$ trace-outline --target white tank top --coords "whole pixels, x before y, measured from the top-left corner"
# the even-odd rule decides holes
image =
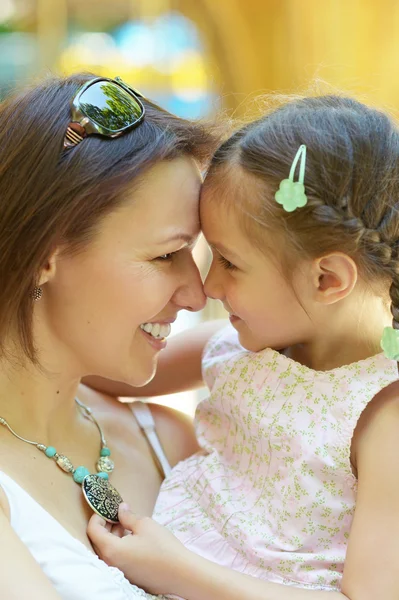
[[[131,584],[120,570],[109,566],[101,560],[82,543],[71,534],[8,475],[0,471],[0,485],[4,491],[9,502],[11,525],[18,536],[28,549],[52,583],[63,600],[148,600],[156,598]],[[166,471],[170,468],[155,430],[155,426],[149,408],[139,402],[132,410],[145,434],[160,465],[164,465]],[[140,415],[135,413],[139,409]]]

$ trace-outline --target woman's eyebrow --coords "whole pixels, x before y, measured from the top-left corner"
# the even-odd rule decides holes
[[[198,233],[196,232],[191,235],[183,232],[179,232],[174,234],[169,237],[165,238],[161,241],[157,242],[158,245],[162,245],[173,241],[183,241],[189,244],[190,244],[198,237]]]

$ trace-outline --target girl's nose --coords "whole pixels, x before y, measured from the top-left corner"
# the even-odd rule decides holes
[[[217,274],[212,264],[208,274],[205,280],[203,288],[205,295],[209,298],[222,301],[224,297],[223,288],[220,279]]]

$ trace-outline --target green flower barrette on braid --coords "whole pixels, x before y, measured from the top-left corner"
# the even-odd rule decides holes
[[[397,330],[392,327],[385,327],[383,333],[381,341],[381,347],[384,353],[387,358],[392,360],[399,361],[399,330]]]
[[[304,181],[306,161],[306,145],[301,145],[298,150],[292,164],[289,175],[289,178],[281,181],[279,188],[275,195],[275,199],[283,208],[287,212],[291,212],[306,205],[308,200],[305,191]],[[301,161],[300,164],[299,177],[297,182],[294,182],[295,169],[299,160]]]

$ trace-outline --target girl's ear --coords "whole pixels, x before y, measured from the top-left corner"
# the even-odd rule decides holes
[[[313,273],[313,280],[317,301],[324,304],[332,304],[341,300],[349,295],[355,286],[358,278],[358,271],[357,266],[353,259],[343,253],[337,252],[321,257],[313,261],[312,269]]]
[[[59,254],[59,248],[56,248],[49,257],[41,271],[39,279],[37,285],[41,286],[49,281],[54,278],[56,271],[57,265],[57,261]]]

